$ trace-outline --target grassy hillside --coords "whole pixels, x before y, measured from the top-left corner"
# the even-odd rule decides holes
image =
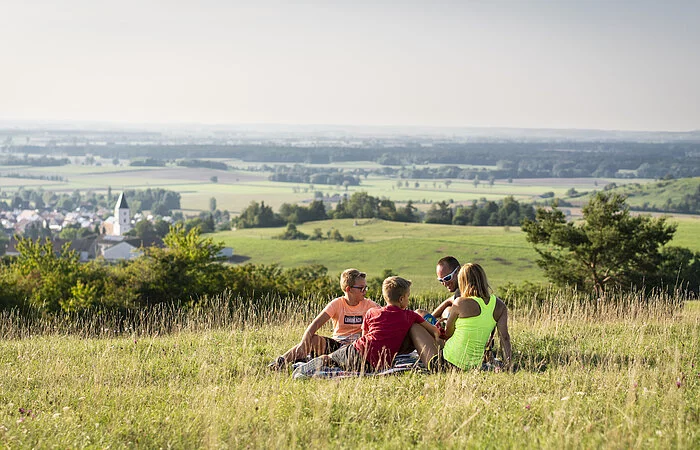
[[[326,241],[285,241],[272,238],[283,233],[284,228],[266,229],[247,229],[216,233],[213,237],[233,248],[236,255],[248,257],[250,262],[268,264],[277,263],[287,267],[316,263],[324,264],[332,274],[339,274],[344,268],[355,267],[368,272],[370,277],[380,276],[384,269],[389,269],[414,281],[414,293],[436,292],[444,295],[444,289],[435,281],[435,263],[439,258],[448,254],[454,255],[462,262],[478,262],[483,265],[493,287],[498,291],[498,286],[509,281],[519,283],[525,281],[539,282],[545,280],[535,262],[537,255],[525,239],[525,234],[516,227],[506,229],[502,227],[470,227],[423,224],[408,224],[375,220],[357,220],[347,219],[307,223],[299,226],[299,230],[310,235],[315,228],[320,228],[324,236],[329,230],[338,229],[343,236],[350,235],[362,241],[353,243]],[[700,219],[694,218],[670,219],[678,223],[679,227],[672,245],[681,245],[700,252]]]
[[[628,204],[634,208],[642,208],[663,211],[665,206],[669,201],[675,205],[682,201],[685,195],[694,194],[700,185],[700,177],[694,178],[686,178],[671,180],[653,181],[643,182],[633,181],[623,185],[616,183],[619,186],[611,191],[626,195]],[[570,199],[575,204],[585,203],[589,197],[588,195]]]
[[[313,312],[296,302],[274,311],[259,311],[254,320],[224,319],[230,310],[215,310],[176,324],[177,332],[165,333],[156,325],[164,318],[154,316],[149,335],[139,328],[118,336],[103,327],[99,338],[56,331],[49,323],[27,328],[2,316],[0,329],[0,448],[553,448],[700,448],[700,305],[691,303],[675,315],[658,299],[620,307],[599,305],[587,307],[571,299],[554,297],[546,301],[541,310],[515,311],[509,316],[514,357],[520,369],[514,373],[462,372],[431,374],[407,373],[399,376],[332,380],[292,380],[288,372],[268,372],[266,362],[297,341]]]
[[[419,224],[407,224],[374,220],[358,220],[356,227],[351,219],[307,223],[297,228],[308,235],[316,228],[320,228],[325,236],[328,230],[337,229],[344,236],[349,234],[361,241],[352,243],[329,241],[287,241],[272,239],[283,232],[283,228],[269,229],[248,229],[218,233],[214,237],[234,249],[235,254],[250,257],[250,262],[267,264],[278,263],[286,267],[317,263],[325,265],[331,274],[339,274],[344,268],[355,267],[367,272],[370,277],[380,276],[384,269],[389,269],[414,281],[414,292],[419,293],[434,291],[444,294],[444,289],[435,279],[435,263],[441,257],[450,254],[465,262],[474,261],[483,265],[494,287],[507,281],[545,281],[534,262],[535,254],[525,241],[524,235],[517,227],[506,231],[502,228],[465,227]]]

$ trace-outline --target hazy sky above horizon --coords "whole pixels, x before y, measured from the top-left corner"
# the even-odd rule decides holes
[[[88,120],[120,122],[238,124],[245,123],[557,128],[684,131],[700,129],[700,1],[601,1],[593,0],[527,1],[327,1],[295,2],[256,0],[145,1],[61,0],[5,0],[0,8],[0,119],[41,120]]]

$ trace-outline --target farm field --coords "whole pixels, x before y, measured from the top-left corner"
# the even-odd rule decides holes
[[[61,175],[67,181],[63,182],[5,177],[0,177],[0,189],[7,193],[15,191],[18,187],[39,188],[61,192],[71,192],[75,190],[106,192],[108,187],[117,192],[124,189],[164,188],[180,192],[183,211],[190,213],[208,210],[210,197],[215,197],[219,208],[237,214],[254,201],[263,202],[277,209],[282,203],[295,203],[313,200],[315,191],[329,196],[347,194],[362,191],[376,197],[386,197],[396,202],[413,201],[420,210],[427,210],[432,202],[444,201],[466,205],[483,198],[496,201],[510,195],[520,201],[542,200],[539,196],[552,191],[557,197],[564,197],[567,190],[573,188],[582,191],[599,189],[611,182],[621,185],[632,182],[642,183],[647,180],[611,179],[514,179],[511,184],[504,180],[497,180],[491,185],[485,180],[476,185],[470,180],[452,180],[448,187],[443,180],[403,180],[403,187],[397,187],[398,179],[370,175],[358,186],[350,186],[346,189],[338,186],[299,184],[268,181],[269,173],[257,171],[258,165],[232,160],[227,160],[235,169],[225,171],[202,168],[190,168],[171,165],[164,167],[133,167],[126,165],[114,165],[104,160],[100,166],[75,164],[59,167],[0,166],[0,174],[18,173],[38,176]],[[327,165],[336,168],[355,168],[364,167],[362,162],[352,164],[342,163]],[[210,182],[213,175],[219,179],[217,183]]]
[[[463,262],[478,262],[483,265],[495,290],[507,282],[521,283],[527,281],[536,283],[545,281],[542,271],[536,264],[537,255],[525,238],[525,234],[517,227],[469,227],[427,224],[408,224],[375,220],[359,220],[346,219],[306,223],[296,227],[303,232],[311,235],[316,228],[320,228],[324,237],[328,231],[336,229],[344,236],[349,234],[361,241],[352,243],[329,241],[287,241],[272,238],[283,233],[284,228],[246,229],[214,233],[209,236],[233,248],[236,255],[250,258],[246,262],[261,264],[281,264],[284,268],[316,263],[326,266],[331,274],[338,274],[347,267],[356,267],[367,272],[370,277],[380,276],[386,268],[414,281],[414,293],[444,296],[445,292],[435,280],[435,263],[441,257],[451,253]],[[687,247],[700,252],[700,218],[672,218],[679,226],[672,244]]]
[[[610,305],[591,307],[554,295],[538,309],[511,312],[509,321],[517,372],[453,372],[438,374],[407,373],[383,377],[293,380],[288,372],[268,372],[266,363],[296,342],[317,309],[301,302],[284,303],[269,311],[240,311],[218,306],[187,319],[179,318],[168,333],[159,328],[163,314],[153,315],[145,326],[118,334],[84,321],[85,330],[102,329],[100,336],[86,335],[79,329],[67,334],[49,323],[24,328],[19,321],[3,316],[0,346],[0,446],[7,448],[486,448],[698,448],[700,444],[700,308],[697,302],[687,302],[681,312],[658,299],[621,308]]]

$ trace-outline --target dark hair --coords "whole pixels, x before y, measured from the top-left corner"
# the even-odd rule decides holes
[[[455,257],[451,256],[448,256],[441,258],[437,263],[438,266],[443,266],[447,268],[448,270],[453,271],[459,267],[460,267],[460,263],[459,262]]]

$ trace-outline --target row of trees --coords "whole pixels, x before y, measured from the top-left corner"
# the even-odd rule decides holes
[[[700,176],[700,144],[696,142],[608,142],[593,141],[565,142],[560,141],[542,142],[493,141],[475,142],[432,142],[429,152],[418,139],[414,141],[407,140],[401,145],[392,145],[379,141],[356,147],[319,146],[305,147],[270,144],[251,145],[247,144],[234,145],[224,144],[143,145],[61,146],[60,150],[69,154],[83,155],[89,153],[106,158],[130,159],[141,158],[141,165],[163,165],[166,161],[182,158],[236,158],[244,161],[310,164],[327,164],[336,162],[373,161],[397,170],[414,165],[430,164],[488,166],[484,180],[493,176],[498,179],[533,177],[608,177],[617,176],[662,178],[668,176],[677,178]],[[57,150],[51,147],[17,146],[16,150],[28,153],[50,153]],[[440,178],[429,171],[422,175],[429,178]]]
[[[175,163],[179,166],[195,168],[207,168],[219,170],[228,170],[229,167],[226,163],[217,161],[194,159],[193,160],[187,159],[179,160]]]
[[[531,205],[517,202],[511,195],[498,202],[490,201],[483,199],[479,202],[474,201],[470,206],[460,205],[453,209],[446,201],[432,204],[430,210],[426,213],[425,222],[430,223],[481,226],[519,226],[526,219],[534,219],[535,211]]]
[[[45,167],[61,166],[70,164],[70,160],[67,158],[58,158],[45,155],[38,157],[30,157],[26,155],[20,157],[16,156],[7,156],[0,159],[0,165],[5,166],[22,166]]]
[[[65,211],[71,211],[78,207],[88,210],[95,210],[100,207],[112,209],[117,197],[112,195],[112,190],[109,186],[107,194],[97,193],[93,191],[82,192],[77,189],[71,193],[57,193],[40,188],[35,190],[21,187],[9,197],[5,197],[5,192],[0,200],[0,209],[4,210],[17,209],[53,209]],[[155,188],[150,188],[143,190],[125,190],[124,193],[128,200],[131,212],[151,211],[157,215],[169,215],[173,210],[180,209],[180,203],[181,197],[179,193],[165,189]]]
[[[315,200],[307,206],[284,204],[280,207],[279,213],[275,213],[271,206],[253,201],[237,218],[232,221],[237,228],[275,227],[291,224],[299,224],[311,221],[318,221],[332,218],[337,219],[351,218],[358,219],[378,218],[383,220],[405,222],[419,222],[423,220],[427,223],[484,226],[519,226],[525,218],[533,219],[535,215],[534,208],[530,205],[518,203],[511,195],[500,202],[482,200],[467,206],[460,205],[455,207],[444,201],[433,204],[428,212],[423,215],[414,207],[411,201],[398,208],[392,200],[376,198],[364,192],[357,192],[348,198],[341,199],[332,210],[327,210],[322,200]]]
[[[353,170],[359,173],[351,173],[347,172],[342,169],[325,167],[319,168],[297,164],[292,166],[281,165],[274,168],[274,173],[268,177],[271,181],[326,185],[349,186],[358,186],[360,183],[360,172],[367,176],[367,171]]]

